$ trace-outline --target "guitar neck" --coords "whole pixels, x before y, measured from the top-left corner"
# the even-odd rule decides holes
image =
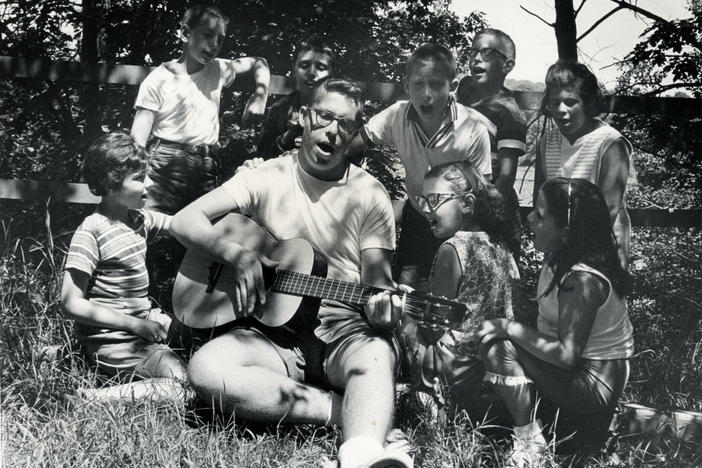
[[[380,288],[371,287],[353,283],[326,278],[318,277],[286,270],[278,270],[272,288],[273,291],[297,296],[307,296],[324,299],[328,299],[355,305],[366,305],[373,294],[384,290]]]

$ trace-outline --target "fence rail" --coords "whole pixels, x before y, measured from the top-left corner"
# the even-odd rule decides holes
[[[120,64],[102,64],[0,56],[0,79],[21,79],[111,84],[137,86],[154,67]],[[0,199],[29,200],[47,200],[72,203],[96,203],[98,198],[91,194],[85,184],[29,180],[0,179]],[[692,118],[702,118],[702,99],[631,96],[611,96],[606,103],[611,113],[641,114],[672,114]],[[633,209],[629,210],[633,225],[655,226],[702,227],[702,208],[676,210],[654,209]],[[363,82],[365,97],[371,100],[393,102],[406,96],[401,84],[392,83]],[[516,91],[515,94],[521,109],[537,110],[543,94],[538,92]],[[272,75],[269,92],[275,95],[289,94],[293,89],[293,81],[285,76]],[[522,207],[523,214],[528,211],[530,207]]]

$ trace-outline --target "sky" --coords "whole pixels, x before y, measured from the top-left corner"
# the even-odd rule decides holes
[[[554,0],[453,0],[451,7],[458,15],[464,15],[476,10],[485,12],[487,21],[490,26],[502,30],[511,36],[515,42],[517,50],[516,66],[508,78],[542,82],[549,65],[556,61],[557,57],[556,41],[553,29],[520,8],[521,5],[550,22],[555,21]],[[652,21],[622,9],[607,19],[579,43],[579,50],[580,61],[588,64],[607,88],[613,88],[619,72],[615,66],[608,66],[622,59],[637,43],[640,35]],[[638,6],[667,19],[675,19],[689,16],[686,0],[639,0]],[[616,6],[611,0],[587,0],[576,20],[579,34],[586,31],[594,22]],[[576,7],[580,4],[580,0],[573,0]]]

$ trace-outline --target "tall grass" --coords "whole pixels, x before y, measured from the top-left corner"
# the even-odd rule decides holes
[[[8,214],[0,225],[0,317],[2,365],[1,385],[3,460],[6,466],[167,467],[298,467],[317,466],[323,456],[333,456],[340,436],[336,431],[311,427],[261,426],[247,425],[235,418],[223,422],[198,409],[165,402],[146,401],[113,403],[88,402],[66,397],[79,388],[100,386],[105,382],[84,363],[73,336],[73,324],[62,315],[58,303],[62,264],[71,229],[89,209],[56,209],[51,223],[46,223],[44,206],[0,202],[0,211]],[[636,331],[638,356],[633,363],[632,383],[627,390],[627,400],[702,410],[702,375],[700,349],[700,315],[694,304],[700,304],[700,231],[663,233],[652,230],[638,232],[635,238],[636,290],[631,312]],[[431,418],[420,410],[400,405],[396,422],[408,435],[416,451],[417,467],[502,466],[509,440],[498,436],[488,421],[471,421],[462,413],[444,427],[430,422]],[[673,440],[651,442],[639,439],[623,439],[616,452],[620,466],[658,465],[663,466],[702,466],[702,456],[696,446]],[[606,466],[616,460],[609,455],[575,457],[551,456],[547,465]],[[522,266],[529,291],[535,281],[537,258],[525,243],[526,254]],[[682,278],[680,271],[690,272]]]

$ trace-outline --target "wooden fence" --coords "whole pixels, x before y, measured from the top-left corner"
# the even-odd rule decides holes
[[[22,79],[128,85],[137,86],[148,74],[153,67],[116,64],[97,64],[39,59],[31,59],[0,56],[0,79]],[[85,184],[47,181],[0,179],[0,199],[31,200],[47,200],[72,203],[96,203],[98,199],[90,193]],[[694,118],[702,118],[702,100],[686,98],[669,98],[634,96],[613,96],[607,100],[608,112],[634,114],[673,114]],[[651,226],[702,227],[702,208],[676,210],[672,209],[629,209],[633,225]],[[366,98],[378,101],[393,102],[406,96],[400,84],[365,82],[362,84]],[[275,74],[271,79],[269,93],[276,95],[289,94],[293,89],[293,80]],[[515,94],[521,109],[536,110],[541,100],[542,93],[517,91]],[[531,208],[522,206],[524,214]]]

